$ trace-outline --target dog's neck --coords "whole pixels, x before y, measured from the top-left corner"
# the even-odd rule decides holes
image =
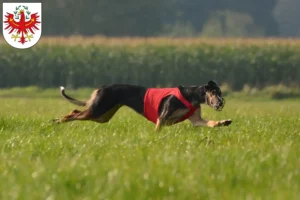
[[[178,87],[183,97],[188,101],[194,106],[200,106],[198,105],[206,103],[206,94],[204,86],[197,86],[193,87],[193,86],[188,87],[180,86]]]

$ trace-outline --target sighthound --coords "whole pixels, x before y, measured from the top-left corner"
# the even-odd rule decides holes
[[[195,126],[205,126],[210,127],[227,126],[231,124],[232,120],[220,120],[222,121],[204,120],[201,116],[201,104],[206,104],[213,108],[214,110],[221,111],[225,104],[225,100],[219,87],[214,81],[210,81],[203,86],[180,86],[172,88],[148,88],[140,86],[121,84],[103,85],[92,93],[91,98],[87,101],[80,101],[66,95],[64,87],[61,87],[61,95],[70,102],[76,105],[86,107],[85,111],[74,110],[63,118],[54,120],[55,122],[60,123],[68,122],[76,120],[88,120],[100,123],[105,123],[109,121],[117,111],[121,107],[125,105],[131,108],[144,117],[156,124],[155,131],[158,131],[162,126],[175,124],[188,119]]]

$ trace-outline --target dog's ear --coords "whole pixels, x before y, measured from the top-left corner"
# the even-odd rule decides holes
[[[205,90],[210,90],[216,87],[217,87],[217,83],[215,81],[211,80],[205,85]]]
[[[211,80],[210,80],[207,85],[211,87],[213,87],[217,86],[217,83],[215,81]]]

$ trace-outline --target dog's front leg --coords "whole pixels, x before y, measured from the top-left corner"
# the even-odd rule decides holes
[[[158,132],[161,128],[161,119],[159,118],[158,117],[155,128],[155,132]]]
[[[214,127],[223,126],[227,126],[231,124],[232,120],[228,119],[230,120],[212,121],[214,120],[205,120],[201,118],[201,108],[200,106],[190,118],[189,116],[189,119],[193,125],[194,126],[201,126]]]
[[[193,123],[193,126],[202,126],[213,127],[211,128],[221,126],[226,126],[230,125],[232,121],[230,120],[224,120],[218,121],[208,120],[200,119],[196,121],[189,120]]]

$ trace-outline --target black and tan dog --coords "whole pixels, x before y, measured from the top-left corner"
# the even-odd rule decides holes
[[[173,88],[147,88],[139,86],[120,84],[105,85],[93,92],[90,99],[87,101],[80,101],[70,97],[65,94],[64,87],[61,87],[61,92],[62,96],[72,103],[81,106],[87,107],[87,109],[83,111],[74,110],[62,119],[56,119],[55,122],[60,123],[78,120],[89,120],[101,123],[105,123],[109,121],[117,111],[121,107],[124,105],[129,107],[156,124],[155,131],[159,130],[162,125],[171,125],[182,121],[186,119],[190,120],[194,126],[206,126],[210,127],[227,126],[231,124],[231,120],[214,121],[210,120],[205,120],[201,118],[201,108],[200,104],[206,104],[218,111],[221,111],[224,106],[225,102],[222,96],[222,93],[218,85],[213,81],[209,81],[205,86],[193,86],[185,87],[181,86]]]

